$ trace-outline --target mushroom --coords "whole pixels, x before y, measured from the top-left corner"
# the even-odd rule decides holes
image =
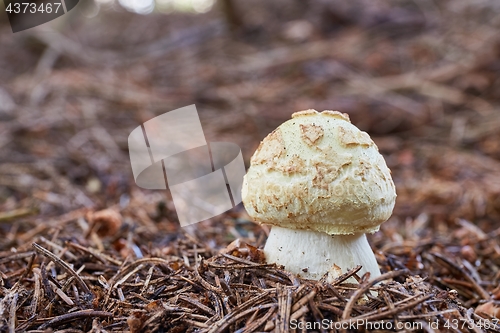
[[[294,113],[291,119],[282,124],[262,141],[251,159],[251,164],[244,178],[242,190],[243,203],[250,217],[260,224],[273,225],[263,251],[267,262],[285,266],[285,269],[304,278],[318,280],[327,274],[327,280],[331,281],[351,268],[362,265],[361,273],[370,272],[372,278],[380,275],[380,269],[365,234],[378,231],[380,225],[390,217],[395,204],[396,194],[390,171],[378,149],[367,133],[360,130],[350,122],[348,115],[335,111],[324,111],[308,110]]]

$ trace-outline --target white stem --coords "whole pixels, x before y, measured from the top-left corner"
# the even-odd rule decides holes
[[[301,230],[289,229],[273,226],[270,233],[264,249],[267,262],[285,266],[285,269],[304,278],[318,280],[328,273],[328,280],[331,281],[338,276],[359,265],[363,266],[358,275],[362,275],[366,272],[371,272],[371,279],[380,275],[380,270],[372,250],[368,242],[365,234],[343,235],[335,235],[331,236],[325,233],[307,230]],[[337,270],[334,265],[340,267],[341,271]]]

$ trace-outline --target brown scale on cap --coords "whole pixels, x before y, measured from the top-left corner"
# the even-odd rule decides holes
[[[301,136],[305,143],[312,146],[316,144],[317,141],[323,137],[324,134],[323,127],[313,124],[307,125],[300,125]]]
[[[253,164],[260,164],[267,163],[271,164],[278,158],[282,155],[285,148],[283,142],[281,135],[281,132],[278,128],[268,135],[266,142],[262,141],[259,146],[256,152],[252,157],[251,162]]]
[[[341,143],[347,147],[359,145],[367,147],[374,145],[373,141],[371,139],[367,133],[361,131],[354,133],[345,129],[344,127],[339,127],[339,138]]]

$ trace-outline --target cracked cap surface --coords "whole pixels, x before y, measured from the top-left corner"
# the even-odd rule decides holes
[[[244,178],[242,193],[243,203],[248,213],[256,222],[293,229],[301,229],[318,231],[330,234],[346,234],[374,232],[379,229],[379,225],[388,219],[392,213],[396,197],[395,187],[390,172],[383,157],[369,135],[351,124],[348,115],[335,111],[324,111],[320,113],[314,110],[307,110],[294,113],[291,119],[282,124],[262,141],[251,159],[251,164]]]

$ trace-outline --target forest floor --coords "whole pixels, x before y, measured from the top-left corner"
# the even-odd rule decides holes
[[[0,23],[0,332],[113,332],[286,332],[324,323],[308,331],[339,331],[500,332],[500,4],[497,0],[409,1],[358,1],[263,2],[236,2],[236,18],[217,9],[198,15],[182,13],[138,15],[106,5],[92,15],[92,10],[13,35],[6,21]],[[348,112],[353,123],[372,136],[392,172],[398,195],[393,216],[369,239],[383,275],[372,281],[354,269],[332,283],[304,280],[264,261],[261,251],[270,228],[252,223],[241,204],[229,212],[186,228],[180,228],[170,192],[142,190],[133,182],[126,139],[133,129],[155,116],[192,103],[197,106],[207,141],[228,141],[240,145],[246,164],[261,140],[295,111],[310,109]],[[345,282],[353,276],[359,284]]]

